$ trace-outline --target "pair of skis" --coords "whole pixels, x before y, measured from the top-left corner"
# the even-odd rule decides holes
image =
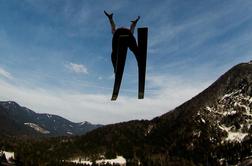
[[[147,48],[148,28],[144,27],[145,28],[138,28],[138,56],[137,54],[138,60],[138,79],[139,77],[138,86],[138,99],[143,99],[144,97],[145,81],[146,69],[147,49]],[[127,46],[128,39],[126,38],[130,37],[126,35],[122,35],[119,37],[118,46],[119,46],[117,54],[117,61],[116,68],[115,79],[112,97],[111,100],[116,100],[118,96],[121,84],[127,54],[128,44]]]

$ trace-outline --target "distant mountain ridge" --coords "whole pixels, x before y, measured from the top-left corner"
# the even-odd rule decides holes
[[[39,136],[55,136],[78,135],[86,134],[85,133],[101,126],[102,125],[94,125],[88,122],[75,123],[68,120],[57,115],[45,114],[40,114],[35,112],[12,101],[0,101],[0,127],[1,135],[25,135],[30,136],[28,135]]]

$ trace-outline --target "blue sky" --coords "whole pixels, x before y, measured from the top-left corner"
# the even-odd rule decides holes
[[[234,65],[251,60],[252,50],[252,1],[248,0],[168,0],[164,1],[138,0],[133,1],[127,0],[46,0],[0,0],[0,100],[12,100],[37,112],[44,112],[57,114],[76,122],[83,121],[106,124],[135,119],[150,119],[173,109],[206,88],[222,74]],[[108,20],[104,15],[103,9],[114,13],[114,18],[118,27],[128,27],[131,20],[140,15],[138,27],[148,26],[149,30],[146,94],[144,100],[137,100],[137,68],[135,60],[129,50],[119,98],[115,103],[110,101],[113,83],[113,71],[110,57],[112,36]]]

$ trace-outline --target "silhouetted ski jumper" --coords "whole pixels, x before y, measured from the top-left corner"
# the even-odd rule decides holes
[[[128,37],[127,45],[132,52],[133,52],[136,57],[137,61],[139,60],[138,56],[138,52],[137,43],[135,37],[133,36],[134,30],[136,26],[137,22],[140,18],[138,15],[138,18],[135,20],[131,21],[131,24],[130,29],[124,28],[117,28],[116,30],[116,26],[113,19],[113,13],[109,14],[105,11],[104,12],[105,14],[109,19],[111,27],[112,35],[113,33],[112,45],[112,49],[111,58],[114,70],[114,74],[116,71],[117,53],[118,49],[119,37],[122,35],[127,35]]]

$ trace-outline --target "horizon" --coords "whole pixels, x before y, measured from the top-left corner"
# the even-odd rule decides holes
[[[240,2],[233,0],[225,0],[220,2],[216,0],[210,2],[195,0],[189,2],[185,0],[178,1],[174,0],[160,1],[156,2],[139,0],[132,2],[128,0],[124,1],[109,0],[105,1],[77,1],[57,0],[52,2],[48,0],[26,0],[22,1],[14,0],[12,1],[0,2],[0,48],[0,54],[2,58],[0,62],[0,100],[13,101],[38,113],[45,113],[58,115],[74,122],[86,121],[97,124],[107,124],[138,119],[150,119],[168,112],[196,95],[209,86],[226,71],[238,63],[251,61],[252,49],[250,45],[252,41],[252,1],[247,0]],[[138,80],[137,64],[132,52],[128,51],[122,84],[117,101],[110,101],[114,82],[112,65],[110,56],[112,36],[108,19],[104,15],[103,10],[114,13],[114,18],[117,26],[130,26],[130,20],[136,19],[137,15],[141,16],[136,28],[145,26],[149,29],[145,99],[137,100]]]

